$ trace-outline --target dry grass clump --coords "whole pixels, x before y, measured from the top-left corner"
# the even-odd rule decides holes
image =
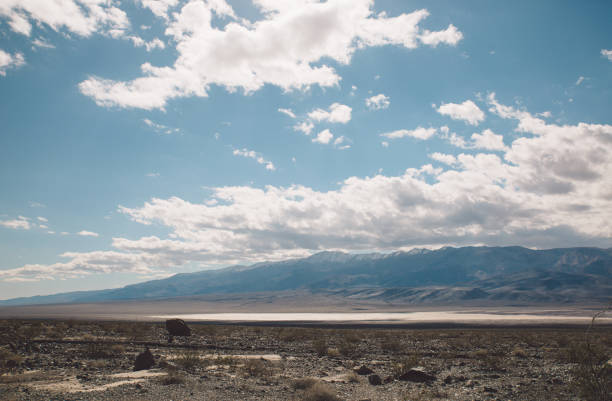
[[[337,397],[331,388],[315,379],[311,378],[305,378],[294,381],[293,386],[296,389],[300,390],[304,390],[304,392],[301,396],[300,400],[305,401],[340,401],[340,398]]]
[[[265,360],[261,359],[246,359],[244,365],[242,369],[245,375],[252,377],[269,377],[272,372],[271,368]]]
[[[411,369],[417,366],[419,362],[419,356],[415,354],[405,357],[395,362],[392,367],[392,375],[395,377],[399,377],[406,373]]]
[[[318,382],[316,379],[309,377],[305,378],[303,378],[297,379],[292,382],[292,387],[297,390],[304,390],[311,387],[316,383]]]
[[[19,355],[12,352],[5,348],[0,348],[0,375],[13,370],[17,369],[23,362],[24,358]]]
[[[327,355],[330,357],[340,357],[341,354],[338,348],[328,348],[327,351]]]
[[[328,347],[327,343],[325,339],[320,338],[314,341],[313,342],[313,349],[318,356],[323,356],[327,355],[328,351]]]
[[[301,399],[303,401],[340,401],[340,398],[336,396],[332,389],[325,385],[317,381],[311,388],[306,389]]]
[[[185,376],[181,373],[175,368],[168,368],[167,370],[167,374],[166,376],[162,376],[158,379],[161,384],[166,385],[179,384],[183,384],[185,381]]]
[[[185,351],[185,352],[180,353],[174,361],[175,365],[185,371],[194,371],[198,368],[208,365],[208,361],[201,358],[200,354],[196,352]]]

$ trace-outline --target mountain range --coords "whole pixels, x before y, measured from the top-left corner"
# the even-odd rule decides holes
[[[75,292],[0,301],[2,306],[71,303],[82,303],[135,300],[153,300],[203,296],[214,299],[214,295],[265,293],[296,291],[353,299],[412,304],[445,304],[478,303],[482,304],[545,303],[585,303],[604,302],[612,296],[612,249],[590,248],[568,248],[537,250],[520,247],[447,247],[436,250],[417,249],[407,252],[356,254],[337,252],[321,252],[305,258],[274,262],[266,262],[245,266],[234,266],[216,270],[177,274],[168,278],[144,282],[115,289]]]

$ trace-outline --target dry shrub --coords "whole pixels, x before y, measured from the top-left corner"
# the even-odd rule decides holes
[[[401,349],[401,345],[400,341],[396,338],[391,337],[387,337],[381,342],[380,346],[383,351],[390,353],[396,353],[400,351]]]
[[[186,351],[181,353],[180,353],[176,359],[174,359],[174,363],[180,368],[187,371],[195,371],[197,368],[205,366],[208,364],[208,361],[204,360],[200,357],[199,353]]]
[[[292,382],[292,387],[297,390],[304,390],[311,387],[316,383],[318,382],[316,379],[309,377],[305,378],[303,378],[297,379]]]
[[[162,376],[159,378],[159,382],[164,385],[181,384],[185,383],[185,378],[183,374],[180,373],[177,369],[173,368],[169,368],[167,371],[167,375],[166,376]]]
[[[315,382],[314,384],[306,389],[302,395],[301,400],[304,401],[341,401],[335,394],[332,389],[320,382]]]
[[[392,367],[392,375],[395,377],[399,377],[406,373],[411,369],[417,366],[419,362],[419,356],[415,354],[403,358],[395,362]]]
[[[313,341],[313,349],[318,356],[324,356],[327,354],[328,350],[327,342],[323,338]]]
[[[5,348],[0,348],[0,375],[6,372],[12,371],[18,368],[23,362],[24,358],[19,355],[12,352]]]
[[[338,348],[329,348],[327,351],[327,355],[331,357],[338,357],[340,356],[340,352]]]
[[[246,359],[243,368],[244,373],[248,376],[253,377],[266,377],[270,376],[272,372],[270,367],[266,361],[262,359]]]

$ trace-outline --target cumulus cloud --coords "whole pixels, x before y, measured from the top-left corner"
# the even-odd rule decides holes
[[[84,230],[81,231],[77,233],[76,234],[80,236],[87,236],[94,237],[98,237],[99,235],[98,233]]]
[[[139,0],[142,7],[147,8],[155,15],[159,17],[163,18],[167,20],[168,18],[168,11],[172,8],[178,5],[179,0]]]
[[[390,104],[390,98],[385,95],[381,93],[382,94],[375,95],[371,97],[366,99],[365,102],[368,109],[373,110],[379,110],[388,108]]]
[[[30,37],[33,23],[46,26],[56,31],[64,29],[70,33],[86,37],[98,31],[116,36],[121,34],[130,26],[126,13],[114,5],[114,2],[106,0],[63,0],[59,1],[39,0],[3,0],[0,4],[0,17],[8,20],[9,27],[15,32]]]
[[[471,141],[467,141],[462,137],[453,132],[453,133],[446,132],[442,134],[442,137],[448,140],[454,146],[465,149],[484,149],[496,151],[505,151],[509,149],[504,143],[503,136],[495,133],[489,129],[485,129],[482,133],[473,133],[471,136]]]
[[[140,37],[135,35],[131,35],[126,37],[126,39],[131,41],[135,47],[145,47],[146,51],[149,52],[157,48],[161,49],[165,49],[165,43],[158,38],[155,38],[150,41],[146,41]]]
[[[308,117],[312,120],[317,122],[326,121],[330,123],[340,123],[344,124],[348,123],[351,119],[352,108],[346,105],[338,103],[333,103],[329,108],[329,110],[325,110],[318,108],[308,113]]]
[[[462,120],[469,124],[476,126],[485,119],[484,113],[472,100],[467,100],[460,104],[450,103],[443,104],[437,109],[438,113],[448,116],[455,120]]]
[[[601,54],[609,60],[612,61],[612,50],[602,49],[601,52]]]
[[[333,138],[334,137],[332,133],[331,133],[329,129],[326,129],[318,133],[316,137],[312,139],[312,142],[314,142],[322,144],[329,144]]]
[[[19,67],[25,65],[25,60],[22,54],[20,53],[11,54],[4,51],[0,49],[0,76],[6,76],[6,70]]]
[[[18,216],[18,218],[17,219],[7,220],[0,220],[0,226],[1,226],[12,229],[18,229],[29,230],[32,226],[32,222],[31,224],[30,219],[23,216]]]
[[[425,9],[392,17],[373,13],[373,0],[283,1],[253,0],[263,16],[260,20],[250,22],[236,17],[232,8],[223,0],[190,0],[171,16],[165,33],[175,40],[178,57],[172,66],[157,67],[145,62],[141,67],[142,76],[131,81],[115,81],[93,76],[78,84],[82,93],[93,98],[98,105],[152,109],[163,109],[169,99],[194,96],[206,97],[211,85],[219,85],[230,91],[242,90],[246,93],[257,91],[266,84],[274,85],[286,91],[307,89],[313,85],[328,87],[338,85],[341,78],[328,61],[348,65],[355,51],[371,46],[394,45],[412,49],[422,44],[433,46],[443,43],[455,45],[460,38],[451,33],[457,30],[452,25],[440,32],[424,31],[419,25],[429,14]],[[167,17],[167,10],[176,4],[170,1],[140,1],[161,17]]]
[[[178,197],[156,198],[135,207],[120,206],[118,211],[135,222],[146,225],[159,225],[171,231],[168,238],[149,236],[135,239],[113,238],[113,250],[62,254],[65,261],[49,265],[28,265],[0,272],[0,280],[17,280],[72,277],[93,273],[121,271],[146,272],[167,270],[190,263],[204,266],[283,259],[306,255],[322,249],[361,250],[391,250],[404,247],[478,244],[497,245],[525,245],[533,247],[588,246],[610,247],[612,243],[612,181],[608,178],[612,167],[612,125],[585,123],[570,125],[550,124],[527,111],[499,103],[494,93],[486,99],[493,118],[507,119],[515,123],[516,138],[499,154],[486,151],[456,154],[432,153],[429,158],[444,165],[437,168],[429,164],[407,169],[397,176],[349,177],[332,189],[323,191],[305,186],[230,186],[213,188],[210,197],[201,202],[191,202]],[[471,141],[494,139],[496,134],[482,132]]]
[[[397,139],[407,137],[412,137],[418,139],[424,140],[428,139],[434,135],[438,131],[434,128],[429,128],[417,127],[416,129],[412,130],[403,129],[381,134],[381,136],[391,139]]]
[[[314,128],[314,124],[310,121],[305,121],[298,123],[292,128],[296,131],[300,131],[306,135],[310,135],[312,131]]]
[[[245,148],[243,149],[237,149],[233,150],[233,155],[238,156],[254,159],[258,163],[264,165],[266,169],[271,171],[275,171],[276,169],[274,165],[271,161],[267,160],[260,154],[252,150],[249,150]]]
[[[451,23],[446,30],[432,32],[425,29],[419,37],[420,41],[428,45],[435,47],[442,43],[451,45],[455,45],[463,38],[463,34],[453,25]]]

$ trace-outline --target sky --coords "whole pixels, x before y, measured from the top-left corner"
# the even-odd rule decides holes
[[[612,24],[612,2],[539,1],[271,0],[0,0],[0,299],[71,291],[110,288],[184,272],[307,256],[320,251],[369,252],[476,245],[545,248],[580,246],[612,247]]]

